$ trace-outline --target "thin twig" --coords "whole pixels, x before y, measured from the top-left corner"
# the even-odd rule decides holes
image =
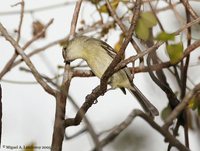
[[[24,52],[23,50],[13,38],[9,35],[7,31],[0,22],[0,30],[5,39],[10,42],[10,43],[17,51],[21,57],[22,57],[26,64],[31,70],[35,78],[38,82],[43,87],[46,92],[52,95],[55,95],[55,91],[45,82],[44,81],[38,72],[35,67],[32,63],[31,61]]]
[[[187,0],[181,0],[182,3],[188,11],[192,17],[194,19],[200,18],[199,17],[195,11],[193,9],[189,3],[189,1]]]
[[[73,19],[71,23],[70,34],[71,38],[70,36],[70,39],[75,36],[75,32],[78,19],[80,8],[83,0],[79,0],[76,4],[73,16]]]
[[[86,125],[87,130],[91,136],[93,141],[94,141],[94,143],[98,151],[102,150],[101,146],[100,145],[98,137],[92,125],[88,119],[87,116],[84,116],[84,121]],[[76,109],[77,110],[79,110],[79,108],[75,101],[74,100],[69,94],[68,97],[71,102]]]
[[[111,5],[109,1],[107,0],[106,1],[106,2],[108,6],[108,8],[111,13],[111,14],[118,25],[121,29],[124,35],[126,36],[128,33],[128,32],[125,25],[124,25],[114,10]],[[130,41],[132,45],[135,49],[138,54],[139,52],[140,54],[141,50],[137,44],[133,39],[132,37]],[[142,57],[140,61],[143,62],[143,58]]]
[[[76,118],[69,118],[65,120],[65,126],[67,127],[75,125],[79,125],[83,118],[83,114],[84,116],[88,110],[93,104],[96,99],[101,95],[105,93],[106,89],[107,83],[108,78],[114,73],[113,70],[112,66],[114,66],[114,68],[121,59],[121,55],[124,53],[125,49],[129,42],[132,36],[133,30],[136,24],[136,21],[139,16],[140,6],[141,6],[140,1],[141,0],[137,0],[137,4],[135,9],[134,10],[135,13],[134,13],[132,21],[132,24],[129,30],[129,34],[122,45],[122,46],[119,52],[113,61],[107,69],[103,76],[103,77],[101,80],[101,84],[94,89],[93,90],[91,94],[87,95],[85,101],[77,113],[75,117]],[[111,71],[110,69],[111,67]]]
[[[50,19],[48,23],[43,27],[43,29],[32,38],[28,41],[26,43],[22,48],[25,50],[26,49],[34,42],[40,38],[42,34],[43,35],[45,31],[46,33],[46,31],[52,23],[53,23],[54,19]]]
[[[140,0],[136,0],[135,6],[133,10],[133,16],[131,21],[131,25],[128,31],[127,30],[128,34],[127,33],[126,37],[119,51],[109,66],[104,73],[101,79],[101,83],[100,86],[102,90],[106,91],[107,86],[107,82],[109,78],[114,72],[114,70],[113,70],[116,66],[121,60],[126,48],[128,45],[131,39],[136,26],[136,23],[139,17],[140,9],[141,5],[141,1]]]
[[[181,93],[180,98],[183,99],[186,93],[187,84],[188,70],[190,58],[190,55],[188,55],[185,60],[186,61],[182,60],[181,65],[181,79],[182,87],[180,87],[181,91]],[[189,125],[188,113],[188,109],[185,109],[185,120],[186,122],[184,126],[185,139],[185,143],[186,147],[190,148],[189,147],[189,137],[188,133]],[[187,48],[190,44],[191,46],[191,37],[192,31],[191,33],[191,28],[190,26],[187,30]],[[185,6],[186,13],[186,17],[187,23],[191,21],[190,13],[186,7]]]
[[[21,5],[20,18],[20,20],[17,32],[18,33],[17,38],[16,42],[17,41],[18,44],[20,39],[21,34],[22,22],[23,22],[24,14],[24,4],[25,6],[24,0],[21,1],[21,2],[14,5],[15,6],[19,4]]]
[[[19,4],[21,5],[20,18],[19,24],[17,32],[17,39],[16,41],[18,44],[21,36],[21,32],[22,24],[24,16],[24,6],[25,4],[23,0],[22,1],[14,5],[15,6],[19,5]],[[0,79],[4,76],[2,75],[6,75],[4,74],[9,71],[14,61],[18,55],[15,51],[13,55],[11,58],[6,64],[0,74]]]
[[[200,91],[200,84],[196,85],[194,89],[189,92],[188,93],[184,98],[181,103],[177,106],[167,118],[165,121],[165,125],[164,123],[163,128],[166,128],[167,129],[174,119],[177,118],[177,117],[181,112],[188,104],[191,99],[194,95],[196,93],[199,91]]]
[[[64,70],[63,78],[62,83],[62,84],[60,87],[60,92],[59,90],[56,94],[56,105],[55,118],[53,134],[52,138],[51,151],[62,151],[62,145],[64,137],[65,131],[65,127],[64,123],[65,119],[66,109],[67,95],[68,97],[69,88],[72,76],[72,72],[69,70],[71,70],[69,64],[66,64]]]
[[[62,84],[60,88],[60,90],[56,95],[56,109],[54,126],[52,142],[51,149],[51,151],[61,151],[62,149],[62,145],[64,137],[65,132],[65,128],[66,128],[64,123],[65,123],[66,105],[69,88],[72,77],[72,72],[69,63],[66,63],[65,65],[63,77]],[[76,4],[74,11],[73,18],[71,22],[71,26],[69,38],[70,36],[72,39],[75,34],[76,26],[82,1],[83,0],[79,0]]]
[[[13,55],[8,61],[0,73],[0,80],[12,67],[16,66],[16,62],[15,64],[14,62],[18,55],[19,54],[15,53]],[[40,32],[32,38],[22,47],[23,51],[26,49],[35,41],[42,35],[53,22],[53,19],[52,19],[46,24],[48,25],[45,25],[41,32]],[[30,57],[30,55],[27,55],[27,57]],[[21,63],[23,60],[22,58]]]
[[[70,136],[69,137],[66,133],[65,135],[65,139],[68,140],[75,138],[80,135],[88,131],[86,130],[88,129],[84,128],[82,129],[74,134],[73,134]]]
[[[175,33],[173,34],[177,35],[181,32],[182,32],[188,28],[189,28],[195,24],[199,23],[200,21],[200,17],[198,17],[198,18],[192,21],[191,22],[184,25],[176,31],[172,33]]]
[[[63,38],[59,39],[58,39],[49,43],[46,45],[40,48],[38,48],[27,54],[28,57],[30,57],[39,53],[42,51],[44,51],[49,48],[60,43],[69,39],[69,35]],[[103,24],[95,26],[91,26],[88,28],[84,30],[79,32],[79,35],[83,35],[82,34],[95,31],[101,28],[105,28],[113,24],[113,21]],[[21,59],[19,59],[15,61],[12,67],[12,68],[19,64],[24,60]]]
[[[164,136],[170,144],[170,145],[174,146],[178,149],[182,151],[189,151],[189,149],[187,148],[178,140],[169,132],[161,127],[155,122],[154,123],[153,119],[140,110],[136,109],[132,111],[122,123],[115,127],[113,131],[112,131],[102,140],[101,141],[101,146],[104,146],[111,142],[124,130],[131,124],[136,117],[140,117],[144,120],[153,128],[158,132]],[[94,148],[93,151],[95,150]]]
[[[147,50],[140,53],[134,56],[132,56],[128,58],[127,59],[122,61],[115,67],[115,71],[117,71],[125,66],[129,63],[132,62],[145,55],[148,54],[148,53],[158,49],[164,42],[157,42],[156,44],[149,48]],[[178,30],[173,33],[176,35],[178,35],[179,34],[188,28],[192,27],[191,26],[200,22],[200,16],[198,19],[194,20],[191,22],[178,29]],[[188,47],[185,51],[183,56],[180,60],[180,61],[185,57],[192,51],[199,46],[199,41],[198,42],[194,42],[191,47],[190,45],[189,48],[190,46],[189,50]],[[167,66],[170,64],[166,63],[168,64]]]

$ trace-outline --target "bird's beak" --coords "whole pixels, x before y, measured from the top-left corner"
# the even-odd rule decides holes
[[[70,64],[71,61],[67,56],[65,52],[66,51],[62,51],[62,53],[64,60],[65,65],[66,64]]]
[[[65,64],[69,64],[70,66],[70,61],[66,61],[66,59],[64,62]]]
[[[70,62],[73,61],[67,58],[65,58],[64,61],[65,64],[70,64]]]
[[[71,64],[69,63],[75,60],[76,59],[71,59],[67,57],[64,58],[64,63],[67,64]]]

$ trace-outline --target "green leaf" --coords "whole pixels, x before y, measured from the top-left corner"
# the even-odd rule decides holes
[[[163,121],[165,121],[172,111],[171,107],[169,105],[163,109],[161,113],[161,117]]]
[[[170,61],[172,64],[176,64],[179,60],[180,62],[180,60],[183,56],[183,46],[182,42],[175,44],[167,45],[167,47],[166,47],[168,55],[169,55]]]
[[[90,2],[96,5],[97,4],[101,1],[99,0],[90,0]]]
[[[103,13],[109,13],[109,10],[106,3],[102,5],[101,5],[99,9],[100,12]],[[118,0],[112,0],[110,3],[110,4],[114,10],[116,9],[120,1]]]
[[[193,96],[189,102],[189,108],[193,109],[194,111],[198,106],[197,101],[195,95],[194,98]]]
[[[171,34],[164,32],[162,32],[158,34],[155,39],[158,40],[163,41],[174,40],[175,38],[175,34]]]
[[[194,95],[189,102],[189,108],[191,108],[193,110],[197,109],[198,114],[200,117],[200,97],[198,95]]]
[[[108,9],[106,4],[105,4],[101,6],[100,5],[99,12],[102,13],[108,13]]]
[[[135,32],[138,37],[139,38],[146,41],[147,39],[148,41],[149,35],[149,28],[145,26],[145,25],[142,19],[139,19],[136,25],[136,27]]]
[[[140,16],[140,17],[137,22],[135,32],[138,37],[139,38],[146,41],[147,40],[148,40],[150,35],[149,30],[151,28],[157,24],[157,22],[156,18],[153,13],[149,12],[143,12],[145,13],[141,13]]]
[[[151,12],[145,12],[140,14],[141,18],[143,21],[146,27],[151,28],[157,24],[157,20],[153,13]]]

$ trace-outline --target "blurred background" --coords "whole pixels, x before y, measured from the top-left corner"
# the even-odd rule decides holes
[[[55,102],[54,98],[47,94],[35,80],[31,73],[24,69],[28,69],[24,63],[20,63],[5,75],[1,80],[2,91],[3,115],[2,123],[3,123],[1,147],[2,151],[11,150],[16,150],[9,148],[2,148],[8,146],[12,147],[33,144],[36,146],[50,146],[52,137],[55,112]],[[33,37],[34,23],[45,25],[53,18],[53,23],[46,31],[44,37],[36,41],[29,46],[25,53],[28,54],[49,44],[53,43],[53,45],[31,57],[31,60],[37,69],[41,74],[53,79],[55,82],[60,83],[62,76],[64,63],[63,61],[60,41],[69,34],[72,16],[76,1],[60,0],[55,1],[49,0],[25,0],[25,12],[22,26],[20,44],[22,46]],[[109,131],[124,120],[133,109],[141,107],[128,92],[126,96],[118,89],[107,92],[104,96],[99,97],[96,104],[91,107],[86,115],[97,134],[102,138]],[[136,151],[155,150],[166,151],[169,144],[164,142],[164,138],[156,131],[151,128],[146,122],[137,117],[130,126],[125,130],[111,143],[104,148],[105,151]],[[161,112],[167,105],[167,99],[165,95],[152,81],[147,73],[139,73],[135,75],[134,82]],[[89,133],[83,133],[76,137],[70,139],[70,136],[85,128],[85,124],[83,121],[79,126],[71,127],[66,130],[66,137],[63,144],[63,150],[82,151],[90,151],[94,146],[93,142]],[[12,6],[20,1],[12,0],[1,1],[0,10],[0,22],[5,26],[9,33],[15,38],[20,18],[20,5]],[[99,83],[99,79],[95,77],[89,77],[85,78],[73,78],[70,87],[69,94],[80,107],[84,101],[86,95],[90,93]],[[94,5],[89,1],[84,1],[81,8],[78,23],[77,33],[89,28],[101,19]],[[157,14],[166,31],[173,32],[180,28],[180,23],[173,11],[169,10]],[[13,47],[2,37],[0,37],[0,72],[14,53]],[[200,51],[194,51],[191,56],[191,67],[189,70],[189,77],[196,85],[200,80],[199,59]],[[107,35],[101,38],[114,47],[118,40],[121,33],[119,27],[118,30],[114,29],[110,29]],[[199,151],[199,144],[200,134],[194,128],[189,131],[190,145],[192,151]],[[70,101],[68,101],[66,117],[74,117],[77,110]],[[177,14],[181,16],[183,20],[185,17],[184,8],[180,5],[176,5]],[[200,33],[199,23],[193,27],[194,38],[199,39]],[[173,86],[173,91],[178,91],[178,87],[174,81],[175,79],[168,72],[169,81]],[[200,15],[200,3],[197,1],[192,1],[192,5],[197,13]],[[119,15],[124,13],[127,9],[122,2],[116,11]],[[160,1],[157,5],[158,9],[167,6],[166,1]],[[85,35],[91,35],[100,32],[98,28],[95,30],[88,31]],[[130,45],[126,52],[126,57],[134,54]],[[183,129],[180,127],[180,134],[178,137],[183,143]],[[105,22],[111,20],[106,13],[102,15]],[[159,52],[161,57],[167,60],[165,51]],[[161,126],[163,122],[160,116],[155,119]],[[80,60],[72,62],[72,66],[79,64]],[[16,60],[22,59],[18,56]],[[145,10],[149,8],[141,8]]]

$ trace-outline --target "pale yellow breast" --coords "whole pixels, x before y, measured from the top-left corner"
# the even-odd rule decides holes
[[[89,66],[93,72],[97,77],[101,78],[104,73],[112,61],[113,59],[112,57],[108,55],[108,54],[103,48],[98,45],[92,45],[92,50],[88,50],[84,52],[88,54],[85,55],[85,60],[86,60]],[[124,70],[120,70],[120,71],[114,74],[110,79],[110,84],[113,88],[122,87],[130,89],[131,85],[128,78],[127,77],[126,72]]]
[[[90,50],[86,52],[89,53],[85,56],[90,56],[86,58],[88,65],[89,65],[93,72],[97,77],[101,78],[103,74],[106,70],[108,66],[109,66],[113,59],[107,54],[104,49],[98,46],[94,46],[93,49],[95,50]]]

